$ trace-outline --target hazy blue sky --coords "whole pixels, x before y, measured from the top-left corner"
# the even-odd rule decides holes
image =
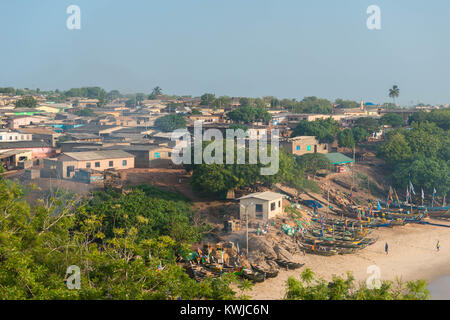
[[[200,95],[205,92],[234,96],[257,96],[270,95],[299,99],[311,95],[333,99],[337,97],[378,102],[389,101],[387,90],[395,83],[401,88],[400,102],[406,104],[421,102],[450,103],[450,1],[446,0],[238,0],[128,0],[21,0],[0,2],[0,87],[9,86],[48,89],[60,89],[96,85],[125,92],[150,92],[155,85],[161,86],[165,93]],[[371,3],[381,7],[382,30],[372,31],[366,28],[367,8]],[[68,30],[66,9],[71,3],[81,7],[81,30]]]

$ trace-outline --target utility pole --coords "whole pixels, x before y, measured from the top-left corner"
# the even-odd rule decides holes
[[[352,170],[351,174],[352,178],[351,193],[350,192],[351,196],[351,200],[353,201],[353,194],[354,178],[354,167],[356,162],[355,159],[355,145],[353,148],[353,159]]]
[[[248,211],[248,207],[253,205],[254,203],[252,202],[248,204],[245,206],[241,204],[242,208],[243,206],[245,210],[246,222],[246,244],[247,258],[249,253],[248,238],[248,232],[249,228],[248,224],[249,220]]]

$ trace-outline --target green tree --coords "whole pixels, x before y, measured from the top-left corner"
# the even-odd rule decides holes
[[[309,153],[311,154],[307,154],[300,156],[296,157],[297,163],[298,163],[300,167],[304,168],[305,171],[312,174],[313,174],[314,179],[319,170],[325,170],[323,169],[330,170],[331,168],[331,163],[328,159],[324,154],[316,153]]]
[[[15,107],[18,108],[34,108],[37,106],[37,102],[33,97],[29,96],[26,96],[21,99],[17,101],[16,100]]]
[[[235,275],[225,274],[218,278],[208,278],[199,283],[189,277],[180,265],[175,262],[183,252],[190,252],[190,243],[181,243],[162,233],[177,235],[180,227],[185,227],[182,221],[172,220],[174,212],[168,214],[169,218],[165,217],[163,205],[144,209],[139,205],[156,204],[145,195],[117,196],[108,197],[105,203],[75,198],[73,194],[58,191],[48,194],[31,207],[24,199],[24,188],[13,182],[0,179],[0,298],[12,300],[135,300],[165,299],[174,300],[180,297],[187,300],[196,299],[239,299],[231,285],[242,287]],[[81,288],[77,290],[70,290],[65,286],[67,266],[79,266],[81,273]],[[140,237],[141,232],[154,223],[152,216],[157,216],[156,223],[163,223],[165,229],[149,233],[149,237]],[[149,210],[149,217],[140,216],[143,210]],[[110,217],[115,215],[120,218],[117,224]],[[159,219],[168,219],[165,224]],[[115,227],[110,230],[111,222]],[[182,210],[174,208],[169,210]]]
[[[297,127],[293,129],[292,137],[301,136],[314,136],[318,139],[320,143],[333,143],[336,136],[340,130],[340,126],[339,123],[331,118],[326,119],[321,119],[314,121],[309,121],[303,120],[298,123]]]
[[[412,151],[404,135],[400,132],[396,132],[389,136],[387,141],[384,145],[380,147],[379,152],[379,156],[383,158],[387,161],[392,164],[410,159],[412,156]]]
[[[353,136],[353,133],[351,129],[346,129],[341,131],[340,131],[337,136],[338,142],[339,147],[350,148],[355,148],[355,140]]]
[[[378,131],[380,127],[379,122],[377,119],[368,117],[363,117],[356,119],[355,124],[356,127],[360,127],[365,129],[369,134],[373,134],[374,132]]]
[[[395,85],[390,89],[389,90],[389,97],[393,99],[394,105],[396,105],[396,98],[398,98],[400,93],[400,90],[398,86],[396,85]]]
[[[215,99],[213,104],[216,109],[230,108],[232,100],[230,97],[226,96],[222,96],[216,99]]]
[[[244,106],[240,106],[240,107],[234,110],[227,113],[227,117],[231,120],[237,123],[249,124],[255,122],[262,122],[267,123],[273,118],[270,114],[265,108],[259,107]]]
[[[213,106],[213,105],[215,101],[215,95],[210,93],[206,93],[201,96],[201,105],[209,106]]]
[[[193,115],[202,115],[202,113],[199,109],[195,108],[192,108],[191,113]]]
[[[360,106],[360,104],[358,102],[350,100],[336,99],[335,102],[336,106],[337,104],[336,108],[359,108]]]
[[[317,98],[318,97],[311,96],[313,97],[306,97],[299,103],[294,108],[294,112],[299,113],[303,113],[324,114],[330,114],[333,112],[333,108],[331,103],[329,100]]]
[[[301,275],[300,279],[298,280],[290,276],[286,283],[286,290],[285,299],[288,300],[428,300],[430,297],[427,288],[427,284],[425,280],[410,281],[405,283],[400,281],[396,283],[389,281],[382,281],[380,288],[369,289],[365,283],[355,283],[355,279],[349,271],[346,278],[334,276],[330,282],[323,279],[317,279],[314,274],[310,269],[306,269]]]
[[[384,114],[380,119],[380,124],[385,125],[389,125],[393,127],[399,127],[403,125],[404,123],[403,117],[400,115],[393,113],[386,113],[388,114]]]
[[[177,129],[181,129],[186,128],[186,122],[185,118],[180,115],[176,114],[171,114],[159,118],[155,120],[154,126],[158,129],[164,132],[171,132]]]
[[[162,90],[159,86],[155,86],[157,87],[153,88],[152,92],[149,96],[148,99],[151,100],[155,100],[159,98],[162,94]]]
[[[369,133],[364,128],[358,127],[354,127],[353,129],[352,127],[353,138],[354,136],[355,143],[360,143],[367,140],[369,136]]]
[[[438,159],[422,158],[420,159],[416,159],[411,162],[406,162],[398,163],[393,170],[392,178],[395,187],[402,188],[408,184],[410,179],[414,185],[419,186],[430,195],[435,187],[440,196],[448,195],[450,191],[450,166],[448,161]]]

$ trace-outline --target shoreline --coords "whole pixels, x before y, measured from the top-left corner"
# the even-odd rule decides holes
[[[310,268],[318,278],[331,279],[333,275],[345,276],[347,271],[351,271],[357,282],[364,281],[372,274],[367,273],[367,268],[372,265],[379,266],[381,273],[381,280],[394,280],[398,278],[404,281],[424,279],[429,283],[441,277],[450,275],[450,228],[426,225],[410,224],[405,226],[390,228],[381,228],[375,231],[371,236],[379,239],[376,243],[355,254],[347,255],[338,255],[329,257],[309,254],[305,255],[299,254],[295,256],[298,261],[306,264],[299,270],[281,270],[276,278],[269,279],[262,283],[255,284],[253,289],[250,293],[251,299],[262,300],[276,300],[283,299],[285,291],[285,283],[289,277],[293,276],[298,279],[300,275],[306,268]],[[385,255],[384,246],[387,241],[389,245],[389,254]],[[436,244],[439,239],[441,246],[439,253],[436,249]],[[450,225],[447,221],[438,223]]]

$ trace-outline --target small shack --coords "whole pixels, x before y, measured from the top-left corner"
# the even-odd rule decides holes
[[[240,204],[240,219],[245,220],[248,214],[249,219],[253,219],[266,220],[270,219],[282,213],[283,213],[283,198],[286,197],[282,194],[268,191],[266,192],[262,192],[250,194],[246,196],[239,198]]]
[[[331,163],[335,168],[335,172],[339,173],[343,173],[348,171],[349,165],[353,163],[354,161],[350,158],[341,153],[327,153],[329,154],[325,154],[325,156]]]

